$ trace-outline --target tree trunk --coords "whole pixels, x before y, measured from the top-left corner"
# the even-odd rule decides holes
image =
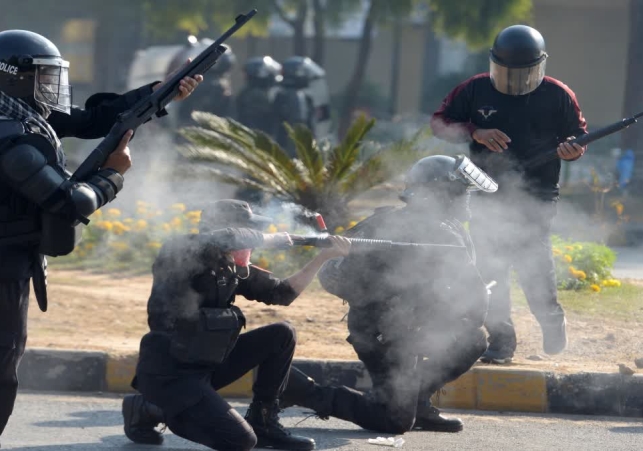
[[[314,16],[314,33],[313,50],[312,59],[319,65],[323,67],[325,55],[325,40],[326,36],[325,23],[325,11],[323,5],[321,4],[321,0],[313,0]]]
[[[292,23],[294,33],[293,38],[293,55],[298,56],[307,56],[307,48],[305,38],[305,26],[308,9],[308,0],[303,0],[300,4],[297,11],[297,17]]]
[[[440,45],[434,30],[430,16],[425,25],[425,35],[424,50],[421,87],[422,97],[420,103],[420,110],[426,114],[431,114],[437,109],[438,105],[432,104],[431,100],[433,97],[431,92],[438,77],[439,69]]]
[[[395,22],[393,29],[393,48],[391,64],[391,81],[389,97],[389,113],[392,119],[397,112],[397,104],[399,96],[399,83],[400,63],[401,51],[402,29],[402,21],[398,18]]]
[[[643,0],[630,0],[629,16],[628,55],[623,110],[623,116],[627,117],[639,111],[643,102]],[[639,193],[643,193],[643,147],[641,127],[633,126],[623,131],[621,142],[623,150],[631,148],[636,156],[632,185],[632,189]]]
[[[359,93],[363,83],[372,46],[372,34],[375,17],[376,7],[374,6],[375,2],[371,1],[367,15],[364,24],[362,34],[359,45],[358,53],[353,74],[347,86],[339,124],[339,130],[340,140],[344,136],[351,123],[353,110],[355,108]]]

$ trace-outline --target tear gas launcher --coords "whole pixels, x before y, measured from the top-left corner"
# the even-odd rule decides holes
[[[212,44],[202,52],[192,61],[181,69],[170,79],[148,96],[139,100],[133,107],[120,115],[108,134],[98,146],[79,166],[72,176],[73,180],[82,181],[99,169],[105,162],[110,154],[116,149],[122,138],[128,130],[135,130],[141,125],[160,113],[179,93],[180,81],[186,77],[193,77],[198,74],[203,75],[212,67],[226,50],[222,44],[249,21],[258,12],[254,9],[247,14],[242,14],[236,17],[235,24],[224,33]]]
[[[576,143],[582,146],[584,146],[590,143],[622,130],[637,122],[637,119],[643,116],[643,112],[640,112],[631,117],[625,118],[617,122],[589,133],[569,141],[571,143]],[[527,168],[532,168],[537,167],[554,160],[558,158],[557,148],[554,148],[540,154],[526,161],[523,165]]]

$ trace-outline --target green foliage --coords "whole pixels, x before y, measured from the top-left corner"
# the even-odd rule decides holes
[[[196,35],[206,31],[213,32],[215,27],[219,30],[226,29],[234,23],[234,19],[238,14],[245,13],[256,7],[257,1],[251,0],[144,0],[143,5],[147,31],[153,36],[163,38],[170,32],[182,31]],[[234,35],[239,37],[249,34],[257,36],[263,36],[267,34],[267,28],[271,10],[264,7],[254,18]]]
[[[204,166],[205,170],[223,182],[244,188],[257,189],[282,201],[291,202],[321,213],[332,226],[343,224],[347,218],[347,204],[358,195],[379,184],[405,171],[415,161],[428,153],[419,149],[417,145],[422,135],[420,131],[412,138],[394,143],[362,159],[360,152],[365,143],[365,137],[376,122],[361,116],[354,121],[343,140],[334,148],[325,143],[317,143],[309,129],[302,125],[287,127],[290,138],[295,144],[297,158],[291,159],[286,151],[261,131],[252,130],[229,118],[222,118],[208,113],[194,112],[193,117],[200,127],[187,127],[180,132],[193,144],[183,148],[182,153],[191,161],[217,164]]]
[[[616,254],[608,247],[601,244],[589,242],[573,242],[567,241],[555,235],[552,240],[559,289],[567,290],[589,288],[595,291],[600,291],[601,287],[609,287],[620,286],[620,282],[612,278],[611,271],[616,260]]]
[[[482,49],[491,45],[496,34],[507,26],[519,23],[530,23],[532,15],[532,0],[428,0],[432,11],[433,23],[437,31],[452,38],[457,38],[465,40],[471,49]]]

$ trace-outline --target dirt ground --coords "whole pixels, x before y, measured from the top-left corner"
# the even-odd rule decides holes
[[[140,338],[147,330],[146,305],[151,286],[151,276],[128,277],[92,274],[76,271],[65,271],[52,268],[49,279],[50,307],[47,313],[39,312],[35,299],[31,299],[28,347],[104,350],[117,353],[128,353],[137,350]],[[514,367],[536,368],[562,372],[586,371],[617,372],[619,363],[624,363],[637,372],[633,359],[643,357],[640,337],[643,325],[629,321],[569,313],[568,318],[569,347],[562,355],[550,357],[543,354],[540,329],[526,307],[514,307],[514,315],[519,341]],[[297,358],[354,359],[355,355],[346,340],[346,323],[341,320],[349,309],[341,300],[318,289],[309,289],[289,307],[269,306],[239,298],[237,303],[245,312],[250,329],[276,321],[287,320],[294,324],[298,332]]]

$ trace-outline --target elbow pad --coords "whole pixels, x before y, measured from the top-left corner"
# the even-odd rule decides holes
[[[98,197],[98,206],[95,208],[99,208],[115,199],[117,194],[122,190],[124,182],[124,177],[116,171],[112,169],[103,169],[94,174],[87,182],[93,189]]]

